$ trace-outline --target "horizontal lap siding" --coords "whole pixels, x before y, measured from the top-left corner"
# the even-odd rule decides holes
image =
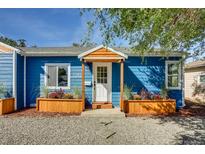
[[[169,97],[175,99],[176,99],[176,104],[178,109],[184,107],[184,103],[183,100],[184,102],[183,96],[184,98],[182,91],[183,90],[170,90],[169,93]]]
[[[125,69],[124,76],[125,80],[124,83],[130,87],[132,87],[134,92],[139,92],[141,88],[145,88],[149,91],[159,93],[161,88],[165,81],[165,59],[158,57],[152,57],[146,58],[143,64],[141,57],[129,57],[125,62]],[[75,87],[81,88],[81,81],[82,83],[81,76],[82,68],[81,63],[77,57],[27,57],[27,95],[26,99],[27,101],[27,105],[35,105],[36,98],[40,96],[41,88],[44,84],[44,67],[45,63],[71,63],[71,90]],[[119,106],[120,96],[120,63],[112,63],[112,102],[114,106]],[[177,101],[177,107],[181,106],[183,102],[182,95],[182,90],[170,90],[169,94],[171,98],[176,99]],[[92,81],[92,63],[87,63],[85,70],[85,81]],[[92,104],[92,85],[90,86],[86,86],[86,92],[87,104]],[[178,58],[169,58],[172,60],[176,60]],[[72,92],[69,89],[68,92]]]
[[[88,81],[90,81],[92,83],[92,73],[93,72],[92,69],[92,63],[87,63],[85,66],[85,82]],[[86,90],[85,88],[86,92],[86,105],[88,105],[88,106],[92,104],[92,84],[90,85],[91,86],[85,86]]]
[[[141,90],[141,88],[154,92],[158,92],[161,90],[160,89],[164,83],[165,79],[165,63],[164,59],[159,58],[155,57],[151,58],[145,58],[143,63],[142,60],[140,57],[129,57],[125,62],[125,84],[133,88],[133,91],[137,92]]]
[[[36,98],[40,96],[40,93],[42,93],[41,87],[45,86],[44,85],[44,69],[45,63],[70,63],[71,65],[71,79],[70,83],[71,87],[68,91],[67,89],[66,92],[72,92],[73,88],[77,87],[81,90],[82,76],[82,65],[78,58],[76,57],[27,57],[27,77],[26,81],[27,85],[27,91],[26,102],[28,106],[31,106],[35,105]],[[91,64],[87,65],[86,64],[85,73],[85,81],[90,80],[88,81],[92,81],[92,68]],[[88,98],[88,102],[86,103],[91,103],[92,97],[92,87],[90,86],[91,87],[86,86],[86,97]]]
[[[138,92],[143,88],[151,92],[158,93],[160,92],[161,88],[165,83],[165,61],[168,60],[176,60],[179,58],[169,58],[169,59],[158,57],[145,57],[144,61],[144,63],[140,57],[130,57],[125,61],[124,78],[125,78],[124,83],[133,89],[133,92]],[[169,93],[169,97],[175,99],[176,99],[177,108],[179,108],[182,106],[183,102],[182,90],[170,90]],[[116,92],[115,92],[113,97],[115,98],[114,100],[116,101],[116,95],[120,91],[118,87],[118,92]],[[117,80],[119,80],[120,76],[119,75],[117,76],[116,74],[115,79],[118,78]]]
[[[11,53],[1,53],[0,51],[0,83],[3,83],[6,87],[8,91],[9,95],[13,95],[13,54]]]
[[[17,74],[17,109],[21,109],[24,108],[24,56],[22,56],[19,54],[17,54],[17,72],[16,70]]]
[[[118,63],[113,63],[112,66],[112,102],[113,106],[118,107],[119,107],[120,97],[120,64]]]

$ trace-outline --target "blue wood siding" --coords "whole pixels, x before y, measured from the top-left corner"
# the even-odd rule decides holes
[[[113,106],[118,107],[119,107],[120,97],[120,64],[118,63],[112,63],[112,100]]]
[[[143,88],[151,92],[158,93],[160,92],[161,88],[165,83],[165,61],[168,60],[177,60],[180,58],[176,57],[169,58],[155,57],[145,57],[144,62],[141,61],[143,60],[139,57],[129,57],[125,62],[125,70],[124,75],[125,73],[125,79],[124,83],[130,87],[132,87],[134,92],[138,92]],[[182,90],[170,90],[169,93],[169,97],[177,100],[177,108],[179,108],[183,105],[182,98]]]
[[[17,104],[17,109],[21,109],[24,108],[24,56],[22,56],[19,54],[18,53],[16,57],[17,59],[17,69],[16,73],[18,74],[16,74],[17,80],[16,78],[17,84],[16,82],[17,86],[16,88],[17,90],[17,102],[16,100]]]
[[[139,92],[143,88],[147,89],[147,90],[152,92],[159,93],[162,86],[165,82],[165,60],[176,60],[179,58],[172,58],[166,59],[168,58],[154,57],[145,57],[143,64],[141,57],[129,57],[125,62],[124,83],[130,87],[132,87],[134,92]],[[44,69],[45,63],[71,63],[71,89],[66,92],[71,92],[74,87],[79,87],[81,90],[81,85],[82,81],[81,78],[81,74],[82,68],[81,63],[77,57],[27,57],[27,76],[26,80],[27,88],[26,92],[27,92],[26,100],[27,106],[35,105],[36,101],[36,98],[40,96],[41,91],[41,87],[43,87],[44,83]],[[114,106],[119,106],[120,96],[120,63],[112,63],[112,102]],[[183,95],[182,90],[170,90],[169,95],[172,98],[177,100],[177,108],[183,107]],[[92,81],[92,63],[87,63],[85,70],[85,81]],[[90,86],[86,86],[86,96],[87,100],[86,102],[89,106],[92,102],[92,85]]]
[[[9,97],[9,95],[13,96],[13,54],[11,53],[1,53],[0,51],[0,83],[4,84],[4,86],[6,86],[8,92],[7,97]]]
[[[36,98],[40,96],[41,90],[44,85],[44,76],[45,72],[44,71],[44,67],[46,63],[70,63],[71,65],[71,79],[70,84],[71,82],[71,87],[69,90],[65,90],[68,92],[72,92],[73,87],[77,87],[81,89],[82,77],[82,65],[78,58],[76,57],[27,57],[27,66],[26,71],[27,69],[26,78],[26,85],[27,85],[26,89],[27,97],[26,95],[26,100],[27,106],[31,106],[35,105],[36,101]],[[85,70],[85,81],[88,81],[86,80],[92,81],[92,64],[87,64]],[[92,95],[92,86],[86,86],[86,93],[87,103],[91,105]]]

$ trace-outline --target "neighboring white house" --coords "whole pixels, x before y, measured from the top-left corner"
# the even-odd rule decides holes
[[[201,85],[201,87],[205,87],[205,60],[202,60],[198,61],[192,62],[186,65],[185,66],[185,74],[184,72],[185,78],[185,97],[194,100],[199,100],[205,102],[205,93],[203,96],[202,94],[198,95],[194,95],[196,87],[197,86]]]

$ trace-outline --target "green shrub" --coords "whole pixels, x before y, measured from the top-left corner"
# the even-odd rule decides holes
[[[75,89],[74,87],[73,94],[73,98],[76,99],[81,99],[82,98],[82,94],[80,89],[76,87]]]
[[[126,84],[124,87],[124,100],[129,100],[133,98],[132,93],[132,88],[127,86]]]
[[[140,95],[136,94],[134,94],[133,97],[134,100],[141,100],[142,98]]]
[[[63,99],[73,99],[73,95],[69,93],[65,93],[63,96]]]
[[[168,97],[168,90],[164,84],[161,88],[160,95],[163,99],[167,99]]]
[[[6,94],[6,88],[5,87],[1,82],[0,87],[0,98],[4,98]]]
[[[40,97],[48,98],[49,92],[48,87],[47,86],[43,86],[42,88],[42,92],[44,94]]]

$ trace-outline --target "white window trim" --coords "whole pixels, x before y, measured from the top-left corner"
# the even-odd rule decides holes
[[[204,84],[204,82],[200,82],[200,76],[201,76],[205,75],[205,73],[201,73],[203,74],[199,74],[198,77],[198,84]]]
[[[16,51],[14,51],[13,54],[13,89],[12,94],[13,92],[13,98],[14,96],[15,100],[17,102],[17,55]],[[15,103],[15,110],[17,110],[17,104],[18,103]]]
[[[44,78],[44,85],[49,89],[70,89],[70,85],[71,75],[70,76],[71,72],[70,74],[71,68],[71,64],[69,63],[46,63],[44,67],[45,71]],[[65,64],[68,68],[68,77],[67,82],[68,82],[66,87],[58,86],[47,86],[47,78],[48,68],[47,70],[48,66],[58,66],[56,67],[61,66],[65,66]],[[58,76],[58,68],[57,70],[56,74],[57,72],[56,76]],[[58,78],[55,79],[58,80]],[[58,81],[57,82],[58,84]]]
[[[181,67],[181,63],[179,64],[178,75],[178,80],[179,78],[178,83],[178,87],[168,87],[168,64],[174,64],[179,63],[179,61],[175,61],[169,60],[171,61],[166,61],[166,62],[165,66],[166,64],[165,69],[165,84],[167,89],[174,90],[181,90],[182,80],[182,76],[181,76],[182,74],[181,69],[182,71]]]

